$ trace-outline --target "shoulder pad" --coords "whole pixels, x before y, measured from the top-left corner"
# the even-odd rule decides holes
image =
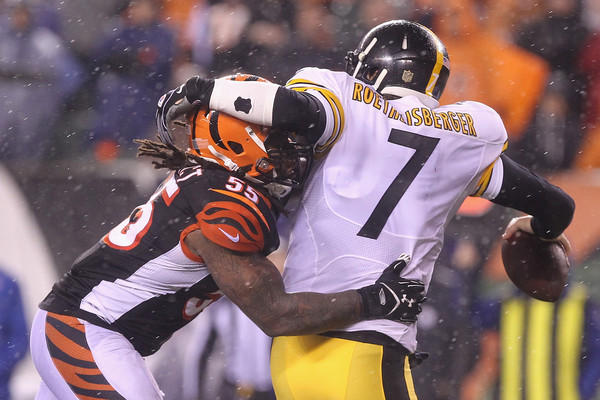
[[[256,204],[240,194],[222,190],[210,189],[218,195],[213,197],[196,216],[204,236],[215,243],[231,250],[245,252],[272,252],[279,244],[279,239],[275,224],[275,218],[269,207],[269,203],[259,200]]]

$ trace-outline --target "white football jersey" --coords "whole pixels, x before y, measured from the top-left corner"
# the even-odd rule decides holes
[[[400,276],[423,281],[428,288],[436,260],[442,247],[444,230],[466,197],[470,195],[493,199],[499,192],[503,178],[500,156],[507,144],[507,134],[499,115],[489,107],[477,102],[463,102],[431,109],[412,96],[387,102],[370,87],[345,73],[313,68],[306,68],[299,71],[287,84],[289,88],[313,94],[320,100],[326,110],[327,128],[317,146],[317,153],[324,155],[316,163],[304,190],[302,202],[292,216],[291,236],[284,271],[284,278],[287,289],[292,292],[311,291],[328,293],[358,288],[374,283],[384,269],[402,253],[408,253],[413,260]],[[382,319],[361,322],[348,327],[348,331],[375,330],[394,338],[410,351],[416,351],[416,324],[404,324]]]

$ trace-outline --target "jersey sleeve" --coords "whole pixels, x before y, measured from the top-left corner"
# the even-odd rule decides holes
[[[316,143],[315,150],[317,154],[327,152],[331,147],[339,138],[343,131],[345,124],[345,119],[343,103],[339,100],[343,98],[341,85],[340,81],[336,77],[334,72],[328,70],[310,67],[301,69],[287,82],[286,87],[290,89],[311,94],[321,103],[326,114],[326,125],[323,133]]]
[[[502,120],[497,112],[490,107],[478,102],[467,101],[469,102],[457,103],[460,109],[464,109],[468,114],[477,116],[472,122],[474,127],[474,131],[478,132],[478,139],[483,147],[481,154],[480,166],[480,170],[474,182],[472,182],[474,189],[470,196],[481,197],[491,200],[498,194],[501,188],[503,180],[503,170],[502,161],[500,157],[506,150],[508,146],[508,135]]]
[[[197,216],[199,226],[204,236],[215,243],[231,250],[243,252],[262,252],[266,248],[272,247],[273,237],[272,227],[263,212],[253,205],[248,204],[248,202],[239,195],[222,191],[213,193],[214,199],[206,204],[206,205]]]
[[[276,226],[275,216],[271,210],[271,203],[268,198],[256,190],[245,181],[222,171],[212,171],[208,170],[196,185],[192,182],[185,186],[187,197],[192,207],[196,220],[196,225],[202,232],[205,237],[215,243],[230,250],[242,252],[269,254],[279,246],[279,238]]]
[[[494,199],[500,191],[502,186],[504,173],[502,161],[500,157],[501,153],[480,175],[479,179],[478,179],[475,191],[472,195],[474,197],[482,197],[489,200]]]

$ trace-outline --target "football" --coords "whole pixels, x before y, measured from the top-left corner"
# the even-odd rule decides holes
[[[564,290],[566,284],[570,266],[566,251],[560,243],[545,241],[529,233],[519,231],[508,240],[503,240],[501,254],[506,273],[515,286],[533,298],[544,301],[554,302],[560,297]]]

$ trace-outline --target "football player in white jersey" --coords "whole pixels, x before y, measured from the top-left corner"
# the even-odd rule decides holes
[[[162,140],[168,143],[174,139],[169,122],[194,107],[211,107],[252,122],[295,131],[312,141],[318,158],[304,189],[299,206],[293,215],[289,247],[283,273],[286,290],[332,292],[360,287],[375,281],[383,269],[401,253],[409,254],[411,259],[400,275],[406,279],[422,281],[428,287],[443,241],[444,229],[467,196],[479,196],[528,214],[510,222],[504,235],[506,239],[519,229],[558,242],[571,249],[563,233],[573,217],[574,202],[565,192],[503,155],[507,145],[507,132],[497,112],[482,103],[467,101],[439,107],[439,100],[450,73],[449,57],[443,44],[435,34],[424,26],[409,21],[395,20],[377,26],[366,34],[355,51],[348,52],[346,72],[304,67],[283,86],[260,82],[235,82],[194,77],[181,86],[179,98],[158,112]],[[419,362],[415,323],[373,319],[314,335],[277,337],[272,348],[272,377],[278,400],[338,399],[412,400],[417,398],[412,382],[411,367]]]
[[[388,318],[400,321],[414,321],[419,313],[424,289],[423,283],[398,277],[405,260],[394,261],[378,280],[355,290],[345,290],[340,293],[286,293],[279,270],[265,257],[279,246],[279,237],[275,223],[280,208],[276,206],[279,196],[303,181],[312,157],[312,148],[295,143],[291,136],[266,134],[262,128],[216,111],[191,114],[188,122],[191,147],[188,152],[156,142],[141,141],[140,154],[159,158],[157,166],[173,170],[146,203],[135,208],[127,217],[80,257],[40,304],[31,331],[32,358],[43,381],[35,399],[73,400],[94,399],[158,400],[164,398],[142,358],[156,352],[173,333],[190,322],[205,308],[224,294],[269,335],[297,335],[337,329],[370,318]],[[406,296],[411,302],[399,302]]]

